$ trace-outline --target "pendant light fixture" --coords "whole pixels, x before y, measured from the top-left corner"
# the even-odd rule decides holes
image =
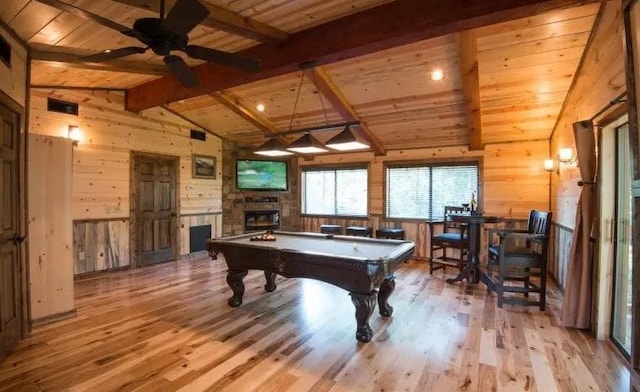
[[[255,154],[272,157],[293,155],[293,153],[287,150],[287,146],[275,137],[273,137],[258,147],[254,152]]]
[[[369,148],[369,145],[368,145],[357,140],[357,139],[353,132],[347,124],[342,131],[334,136],[326,142],[326,146],[333,149],[341,151],[347,151],[363,149]]]
[[[326,147],[308,132],[290,144],[287,150],[303,154],[323,153],[328,151]],[[295,114],[301,91],[302,84],[306,73],[306,67],[302,73],[295,102],[294,105],[289,127],[289,131],[291,131]],[[318,93],[322,104],[322,100],[321,93]],[[322,107],[324,112],[324,106]],[[326,117],[326,111],[325,113],[325,119]]]

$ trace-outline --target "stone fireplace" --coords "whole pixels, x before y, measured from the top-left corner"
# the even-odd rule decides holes
[[[288,231],[299,231],[300,219],[298,204],[298,175],[297,158],[288,159],[288,192],[267,192],[245,191],[237,190],[235,182],[235,175],[236,159],[255,159],[256,155],[237,147],[235,143],[225,140],[223,144],[222,158],[222,207],[223,211],[222,224],[222,235],[227,236],[241,234],[248,231],[259,230],[273,230],[278,229]],[[254,227],[254,229],[248,229],[247,224]]]

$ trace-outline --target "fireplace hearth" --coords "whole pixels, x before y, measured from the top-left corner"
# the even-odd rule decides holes
[[[279,210],[259,210],[253,211],[249,210],[244,212],[244,231],[271,230],[278,230],[280,227],[280,214]]]

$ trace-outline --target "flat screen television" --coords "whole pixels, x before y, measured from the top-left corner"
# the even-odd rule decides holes
[[[236,188],[240,190],[269,191],[284,191],[288,190],[287,161],[259,160],[244,160],[238,159],[236,162]]]

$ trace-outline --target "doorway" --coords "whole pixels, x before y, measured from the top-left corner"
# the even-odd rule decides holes
[[[23,324],[23,309],[22,276],[20,244],[24,238],[20,237],[20,221],[19,212],[21,207],[19,202],[20,188],[20,151],[19,114],[4,103],[0,96],[0,361],[4,358],[8,353],[21,340]]]
[[[614,270],[611,338],[624,354],[629,357],[631,350],[632,292],[632,218],[632,204],[633,200],[631,190],[632,175],[631,152],[628,123],[615,128],[616,143],[615,210],[614,239]]]
[[[132,266],[137,267],[176,259],[178,246],[177,237],[178,232],[177,221],[177,175],[179,164],[179,157],[166,156],[138,153],[133,153],[132,158],[132,220],[131,224],[132,242]]]
[[[632,238],[631,234],[632,208],[631,180],[632,178],[631,153],[629,137],[629,126],[627,116],[624,116],[602,128],[600,143],[599,166],[600,212],[599,273],[598,324],[597,331],[598,339],[609,339],[616,345],[623,355],[629,358],[631,350],[632,292]]]

